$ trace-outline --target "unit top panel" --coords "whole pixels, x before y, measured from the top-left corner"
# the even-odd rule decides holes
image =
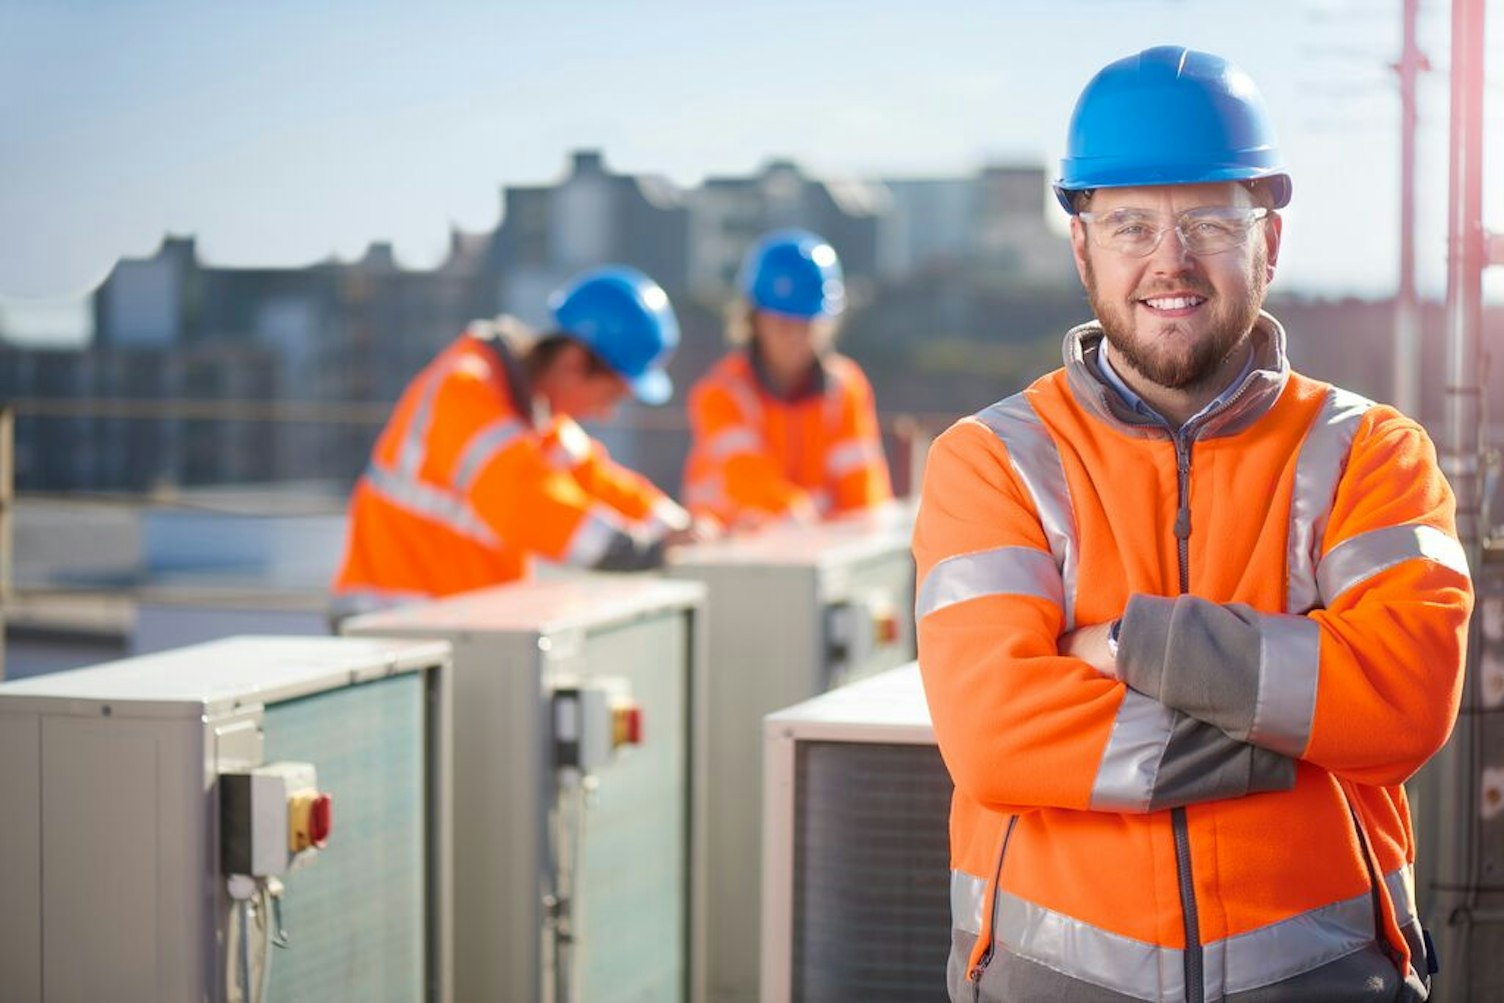
[[[49,713],[98,714],[98,704],[109,703],[112,713],[143,716],[210,715],[242,705],[276,703],[354,683],[441,666],[450,660],[450,647],[446,642],[366,638],[246,636],[225,639],[68,671],[40,675],[0,684],[0,710],[44,710]]]
[[[642,574],[581,573],[514,583],[355,617],[342,626],[344,632],[370,636],[387,632],[399,636],[449,636],[456,632],[549,634],[565,630],[598,628],[662,613],[697,606],[703,602],[706,589],[698,583],[669,580]]]
[[[895,502],[869,511],[856,513],[812,525],[776,525],[760,531],[679,549],[670,554],[670,566],[682,569],[726,565],[803,566],[822,567],[829,564],[845,564],[897,551],[907,553],[913,530],[914,506],[907,502]]]
[[[767,733],[813,740],[918,743],[934,743],[933,731],[917,663],[910,662],[768,715],[764,719]]]

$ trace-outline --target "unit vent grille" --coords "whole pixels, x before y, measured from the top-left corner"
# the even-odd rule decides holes
[[[935,745],[800,742],[796,748],[794,845],[793,1000],[808,1003],[860,999],[866,1003],[940,999],[946,992],[946,963],[951,941],[948,879],[948,815],[952,785]]]

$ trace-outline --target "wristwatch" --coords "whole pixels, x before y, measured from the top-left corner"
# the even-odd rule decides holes
[[[1106,642],[1109,655],[1116,662],[1119,649],[1119,638],[1122,622],[1121,618],[1117,618],[1110,624]]]

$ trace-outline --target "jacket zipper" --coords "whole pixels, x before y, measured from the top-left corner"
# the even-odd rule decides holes
[[[1204,996],[1202,946],[1199,939],[1199,920],[1191,866],[1190,841],[1186,808],[1182,806],[1172,809],[1172,829],[1174,836],[1185,939],[1184,962],[1185,996],[1187,1003],[1202,1003]],[[1192,439],[1182,431],[1174,436],[1177,465],[1178,506],[1174,526],[1177,543],[1180,593],[1189,593],[1189,555],[1190,515],[1189,500]]]
[[[979,1003],[981,991],[980,981],[994,954],[994,947],[997,938],[994,919],[997,907],[997,898],[1000,893],[1000,876],[1012,833],[1018,819],[1018,815],[1011,815],[1009,820],[998,856],[995,872],[991,883],[992,899],[987,934],[989,942],[978,962],[968,973],[967,978],[973,983],[973,1002]]]

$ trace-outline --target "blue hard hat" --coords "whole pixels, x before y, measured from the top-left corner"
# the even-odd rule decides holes
[[[839,260],[832,246],[820,236],[804,230],[790,229],[768,233],[749,251],[743,262],[739,282],[742,291],[755,308],[807,320],[838,315],[845,306],[844,280]]]
[[[635,397],[646,404],[662,404],[672,395],[672,384],[664,368],[679,343],[679,325],[666,293],[655,281],[631,267],[608,266],[581,273],[550,297],[549,305],[559,330],[586,345],[629,384]]]
[[[1059,180],[1054,187],[1061,204],[1074,215],[1071,197],[1077,191],[1100,188],[1260,180],[1266,183],[1277,209],[1290,200],[1291,184],[1260,94],[1249,76],[1221,57],[1181,47],[1162,45],[1119,60],[1103,68],[1087,85],[1074,108]]]

